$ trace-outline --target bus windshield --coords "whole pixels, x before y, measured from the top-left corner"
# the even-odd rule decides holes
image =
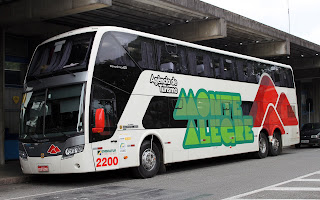
[[[82,70],[86,69],[90,51],[92,42],[94,37],[94,33],[85,33],[64,38],[51,42],[44,44],[37,48],[30,66],[27,76],[27,81],[33,80],[34,76],[35,77],[50,75],[54,73],[68,73],[70,69],[70,71],[78,70]]]
[[[20,139],[23,140],[40,142],[39,140],[58,138],[62,139],[83,133],[83,126],[82,124],[84,85],[80,84],[76,85],[54,88],[44,89],[45,90],[27,92],[24,96],[21,115],[21,124]]]

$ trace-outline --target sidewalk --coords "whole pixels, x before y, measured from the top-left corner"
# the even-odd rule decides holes
[[[31,180],[31,176],[29,175],[24,175],[21,170],[19,160],[14,160],[12,161],[6,161],[5,165],[0,165],[0,186],[6,184],[11,184],[27,182],[27,181]]]

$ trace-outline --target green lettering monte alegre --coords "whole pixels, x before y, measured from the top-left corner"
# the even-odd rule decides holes
[[[224,145],[225,146],[235,146],[238,144],[249,143],[253,143],[254,137],[252,129],[253,125],[253,120],[252,116],[243,116],[241,105],[241,97],[239,93],[217,92],[211,91],[207,91],[204,89],[199,89],[195,96],[192,89],[190,89],[187,95],[183,87],[182,88],[173,114],[174,120],[188,120],[186,132],[183,144],[184,149],[218,146]]]

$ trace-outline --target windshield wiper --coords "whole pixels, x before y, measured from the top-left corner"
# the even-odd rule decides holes
[[[130,93],[129,92],[114,85],[103,80],[96,77],[92,77],[106,84],[119,90],[130,95]]]
[[[72,63],[68,65],[66,65],[62,68],[66,68],[73,67],[79,65],[79,63]]]
[[[62,70],[63,70],[72,75],[75,77],[76,75],[74,73],[67,69],[63,67]]]
[[[70,135],[63,132],[62,132],[60,128],[53,128],[49,130],[53,131],[57,131],[55,132],[58,133],[62,134],[62,135],[67,137],[68,138],[72,137]]]
[[[33,139],[33,141],[38,143],[45,142],[49,141],[50,140],[45,138],[41,139],[36,139],[30,135],[31,136],[29,136],[32,141]]]

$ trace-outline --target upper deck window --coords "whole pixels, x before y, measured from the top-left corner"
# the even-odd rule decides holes
[[[60,72],[63,73],[68,73],[65,71],[74,70],[81,70],[86,69],[89,55],[94,35],[94,33],[85,33],[83,34],[75,35],[51,42],[45,44],[41,46],[37,49],[35,53],[28,72],[27,80],[31,79],[35,76],[42,76],[49,75]]]

